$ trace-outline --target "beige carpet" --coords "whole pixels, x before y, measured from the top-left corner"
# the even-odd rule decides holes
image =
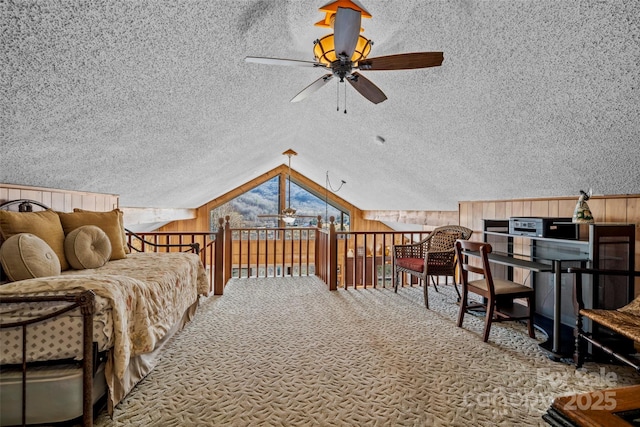
[[[224,296],[204,298],[194,321],[174,338],[156,369],[135,388],[116,409],[112,420],[103,412],[97,419],[96,426],[391,426],[544,426],[541,416],[553,398],[560,395],[618,385],[640,384],[640,377],[627,367],[587,364],[585,372],[576,372],[572,366],[550,361],[538,348],[538,341],[528,338],[521,324],[498,324],[493,327],[489,343],[481,342],[482,318],[467,316],[464,329],[454,326],[457,309],[453,287],[441,285],[439,294],[430,288],[430,311],[424,308],[421,287],[403,288],[396,295],[392,289],[340,290],[330,293],[319,279],[313,278],[235,279],[226,287]]]

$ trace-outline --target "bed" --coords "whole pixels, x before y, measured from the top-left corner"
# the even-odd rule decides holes
[[[181,252],[127,253],[96,268],[70,268],[55,275],[27,278],[2,284],[0,288],[0,364],[0,425],[47,423],[65,421],[83,416],[83,424],[91,425],[93,405],[105,397],[109,414],[132,388],[153,369],[163,348],[172,335],[183,328],[195,315],[200,295],[208,294],[208,283],[205,270],[197,254]],[[112,236],[111,243],[117,245],[125,240],[120,235]],[[0,214],[0,228],[6,238],[4,217]],[[117,233],[124,233],[120,213]],[[0,260],[5,267],[4,248],[0,247]],[[114,218],[118,216],[118,211],[109,214]],[[53,392],[57,400],[50,399]]]

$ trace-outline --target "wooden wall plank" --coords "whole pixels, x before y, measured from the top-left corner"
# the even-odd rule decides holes
[[[519,217],[526,216],[526,215],[524,211],[524,201],[513,200],[511,203],[512,207],[511,217]]]
[[[618,222],[627,223],[627,205],[628,201],[624,199],[605,199],[605,209],[604,222]]]
[[[10,201],[19,199],[23,198],[21,196],[22,191],[20,189],[16,189],[10,188],[8,191],[8,200]]]
[[[105,205],[114,206],[118,206],[119,196],[112,194],[92,193],[37,187],[32,187],[17,185],[0,183],[0,202],[21,199],[29,199],[37,201],[57,211],[69,212],[76,208],[103,211],[114,209],[104,209]],[[98,204],[97,200],[104,200]]]
[[[495,202],[486,202],[488,203],[483,203],[483,214],[482,212],[483,218],[495,218],[496,216],[496,206]]]
[[[507,202],[503,201],[501,202],[496,202],[495,205],[495,217],[496,219],[503,218],[507,218]]]
[[[41,202],[45,205],[49,207],[51,207],[52,201],[52,195],[53,193],[49,191],[43,191],[42,194],[42,198]]]
[[[70,212],[73,211],[74,205],[73,206],[72,194],[68,193],[64,193],[64,204],[62,210],[62,211],[66,212]]]
[[[606,213],[605,204],[605,200],[601,198],[599,199],[591,198],[587,202],[594,218],[595,222],[606,222],[606,218],[605,213]]]
[[[23,199],[36,200],[34,201],[42,202],[42,192],[40,191],[36,191],[24,189],[20,191],[20,198]]]
[[[60,211],[66,211],[65,206],[65,194],[60,192],[53,192],[50,206],[53,210]]]
[[[95,211],[97,210],[96,205],[97,205],[96,200],[96,196],[94,195],[83,195],[82,198],[82,209],[86,210]]]
[[[509,201],[506,204],[506,209],[505,216],[498,219],[506,219],[516,215],[513,212],[513,202]]]
[[[0,203],[4,203],[10,200],[9,197],[9,189],[5,188],[0,188]]]
[[[459,204],[459,224],[466,227],[469,227],[471,216],[469,212],[469,204],[464,203],[466,204]]]
[[[476,202],[472,204],[472,208],[471,227],[470,227],[474,232],[481,231],[483,226],[482,217],[484,211],[483,206],[484,202]]]
[[[558,200],[558,217],[572,217],[575,206],[577,202],[577,197],[576,199]]]

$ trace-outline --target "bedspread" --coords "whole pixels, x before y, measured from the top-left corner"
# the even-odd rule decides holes
[[[208,285],[205,271],[197,255],[186,253],[137,253],[128,255],[126,259],[111,261],[99,269],[70,271],[58,276],[25,280],[0,286],[0,295],[33,295],[80,290],[91,290],[99,297],[108,301],[112,314],[113,354],[113,372],[118,379],[122,379],[130,359],[134,356],[152,351],[157,343],[175,323],[179,321],[188,307],[195,303],[199,294],[207,294]],[[3,319],[24,317],[29,315],[24,313],[3,312]]]

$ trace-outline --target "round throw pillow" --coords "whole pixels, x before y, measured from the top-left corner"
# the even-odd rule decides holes
[[[9,280],[16,281],[34,278],[59,275],[61,272],[61,267],[59,258],[53,250],[44,240],[30,233],[19,233],[10,237],[4,242],[0,248],[0,262]]]
[[[109,238],[105,232],[99,227],[92,225],[85,225],[72,230],[65,238],[64,246],[65,248],[65,255],[72,268],[77,269],[88,269],[101,267],[110,259],[112,248]]]

